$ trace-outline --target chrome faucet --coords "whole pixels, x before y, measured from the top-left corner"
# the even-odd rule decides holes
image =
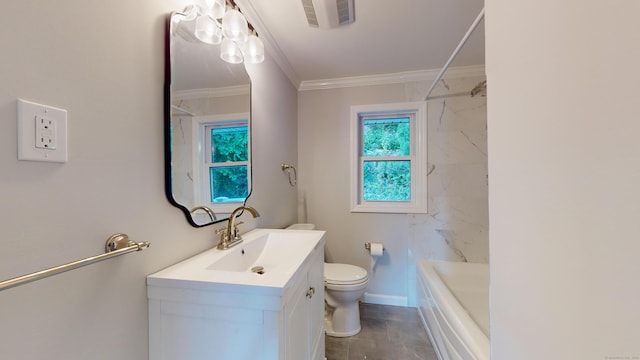
[[[255,219],[260,216],[258,212],[253,207],[245,206],[240,206],[231,212],[229,219],[227,228],[218,229],[215,233],[221,236],[220,242],[217,246],[217,249],[224,250],[228,249],[242,242],[242,238],[238,232],[238,226],[243,222],[236,223],[236,218],[238,213],[246,209]]]

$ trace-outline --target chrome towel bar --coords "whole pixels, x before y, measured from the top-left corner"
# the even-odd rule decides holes
[[[91,264],[124,254],[145,249],[150,246],[150,242],[143,242],[137,243],[130,240],[126,234],[119,233],[110,236],[105,243],[105,253],[103,254],[76,261],[55,267],[14,278],[0,282],[0,291],[4,290],[30,282],[54,275]]]

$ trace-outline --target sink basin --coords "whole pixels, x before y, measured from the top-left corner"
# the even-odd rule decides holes
[[[256,234],[250,234],[246,236],[242,243],[228,250],[223,251],[224,254],[211,263],[206,269],[211,270],[237,272],[248,272],[257,267],[263,268],[263,273],[274,271],[281,271],[298,263],[296,260],[304,257],[313,247],[309,248],[312,240],[319,235],[313,232],[287,231],[276,230],[278,231],[269,231],[257,236],[251,236]]]
[[[256,229],[242,235],[243,242],[227,250],[220,250],[213,248],[158,272],[147,277],[147,284],[168,287],[177,287],[189,289],[202,289],[232,291],[241,291],[253,289],[260,287],[275,292],[282,291],[290,281],[296,271],[313,250],[324,245],[324,231],[310,230]]]

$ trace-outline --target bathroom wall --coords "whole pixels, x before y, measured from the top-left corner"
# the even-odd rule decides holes
[[[0,64],[0,119],[4,127],[0,134],[0,196],[2,200],[0,268],[0,280],[6,279],[102,253],[105,239],[114,232],[124,232],[137,241],[151,241],[151,247],[143,252],[130,254],[11,289],[0,291],[0,359],[114,359],[139,360],[148,358],[147,308],[145,282],[146,275],[213,246],[215,226],[197,229],[190,226],[180,211],[169,204],[164,195],[162,108],[163,97],[165,17],[171,10],[183,8],[188,2],[173,0],[132,2],[120,0],[101,2],[62,0],[54,2],[23,0],[5,2],[0,17],[0,41],[3,45]],[[296,195],[279,169],[280,161],[294,161],[297,148],[295,133],[297,117],[296,91],[269,56],[265,63],[251,67],[251,74],[255,79],[252,99],[254,108],[254,192],[249,202],[263,214],[256,220],[243,218],[245,231],[257,226],[283,226],[296,220]],[[68,109],[69,162],[64,164],[18,161],[16,135],[16,98],[20,98]]]
[[[489,88],[488,104],[491,282],[491,360],[584,359],[640,359],[639,263],[640,245],[640,162],[638,93],[640,53],[640,25],[637,20],[640,2],[632,0],[606,1],[529,1],[486,0],[487,77]]]
[[[386,254],[378,259],[367,289],[364,301],[400,305],[415,305],[415,259],[420,257],[488,263],[487,169],[486,160],[486,98],[458,97],[428,101],[428,214],[397,214],[351,213],[349,201],[349,126],[350,106],[355,105],[417,101],[422,100],[433,80],[416,80],[393,84],[301,91],[299,97],[299,221],[315,223],[319,229],[327,230],[326,256],[328,261],[352,263],[370,269],[370,256],[363,246],[367,241],[384,242]],[[432,95],[450,94],[470,90],[484,78],[483,68],[475,69],[475,74],[452,71],[437,87]]]

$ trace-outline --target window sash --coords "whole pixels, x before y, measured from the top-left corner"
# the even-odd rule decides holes
[[[359,203],[364,205],[369,204],[369,205],[399,203],[411,203],[414,199],[416,193],[415,188],[415,169],[416,139],[416,115],[414,112],[396,111],[391,111],[384,113],[368,113],[358,115],[358,133],[359,149],[358,153],[359,157],[358,168],[359,173],[358,182],[358,198]],[[409,199],[370,200],[365,199],[365,168],[364,164],[369,161],[384,161],[388,162],[393,161],[409,161],[410,170]],[[409,125],[409,156],[394,155],[376,156],[364,156],[365,148],[365,122],[372,120],[378,120],[383,121],[387,120],[394,121],[391,119],[408,119]]]
[[[398,203],[410,203],[415,193],[415,188],[413,179],[415,178],[414,171],[415,166],[414,165],[415,162],[414,157],[408,156],[401,157],[362,157],[360,163],[360,183],[359,188],[360,192],[360,200],[362,204],[391,203],[397,202]],[[365,179],[365,164],[369,162],[404,163],[409,162],[409,199],[403,199],[397,198],[393,199],[367,199],[365,192],[366,188]],[[402,191],[406,189],[398,189]]]

